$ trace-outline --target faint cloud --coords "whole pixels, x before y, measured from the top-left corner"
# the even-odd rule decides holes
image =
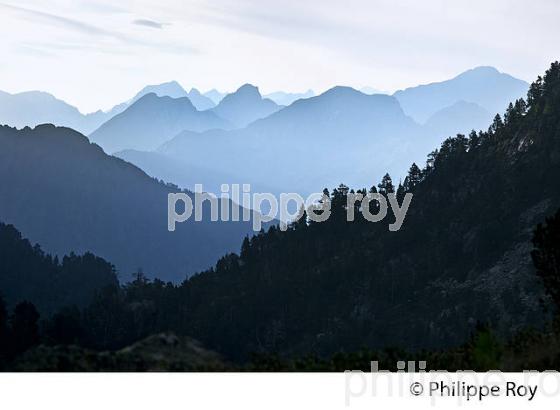
[[[133,24],[157,29],[163,29],[164,25],[164,23],[162,23],[147,19],[137,19],[132,22]]]
[[[90,24],[85,23],[81,21],[53,14],[26,8],[3,3],[0,3],[0,7],[19,13],[29,18],[32,18],[56,26],[61,26],[91,35],[98,35],[112,37],[122,41],[129,41],[126,37],[119,33],[106,30]]]
[[[168,53],[175,54],[179,53],[184,54],[200,54],[198,49],[182,44],[175,44],[167,42],[163,43],[149,39],[143,39],[135,38],[119,32],[105,29],[76,19],[66,17],[59,15],[8,4],[0,2],[0,9],[6,9],[22,16],[25,18],[56,27],[62,27],[88,35],[109,38],[130,46],[145,47],[155,49]],[[79,48],[83,51],[89,48],[93,51],[102,52],[111,52],[110,47],[100,47],[96,46],[91,48],[86,44],[59,44],[57,45],[51,44],[50,47],[44,46],[42,48],[53,48],[55,47],[71,49]],[[132,23],[147,27],[160,29],[167,24],[145,19],[139,19]]]

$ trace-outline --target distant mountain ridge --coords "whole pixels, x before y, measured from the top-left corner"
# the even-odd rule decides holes
[[[481,66],[466,71],[449,80],[412,87],[398,91],[393,94],[400,103],[404,111],[422,125],[431,116],[441,109],[451,106],[459,101],[474,103],[494,114],[503,111],[504,107],[510,102],[525,95],[529,86],[527,82],[514,78],[508,74],[502,73],[493,67]]]
[[[226,135],[230,137],[253,135],[250,139],[240,138],[234,145],[243,146],[247,142],[254,145],[246,148],[256,156],[260,156],[254,134],[260,127],[253,124],[284,110],[284,105],[262,96],[256,86],[246,84],[233,93],[225,95],[215,90],[209,91],[207,97],[194,88],[188,93],[176,80],[164,83],[146,86],[129,101],[116,106],[110,111],[83,115],[75,108],[47,94],[31,92],[13,96],[6,93],[0,93],[0,121],[20,128],[28,124],[52,123],[66,126],[82,131],[109,153],[124,151],[123,158],[136,151],[130,160],[139,161],[159,178],[180,174],[178,167],[170,174],[168,164],[157,164],[164,159],[161,155],[148,155],[147,152],[155,150],[181,133],[250,128],[246,131],[232,132],[212,131],[211,135]],[[445,81],[410,88],[394,93],[405,115],[411,117],[423,127],[416,127],[416,135],[404,135],[402,148],[378,146],[381,150],[389,149],[402,165],[400,169],[386,162],[387,167],[402,176],[407,160],[416,159],[409,153],[413,146],[424,149],[436,146],[447,136],[484,127],[499,110],[508,102],[525,94],[528,84],[490,67],[478,67]],[[259,132],[282,136],[290,132],[297,134],[307,127],[305,115],[290,115],[279,121],[273,119]],[[341,115],[332,111],[326,103],[321,106],[325,111],[324,116],[318,116],[316,121],[327,121],[341,136],[353,133],[356,125],[351,123],[332,122],[332,117]],[[310,99],[313,91],[304,94],[277,92],[269,95],[288,107]],[[197,163],[196,150],[180,158],[187,172],[208,169],[208,163],[203,168]],[[302,138],[319,140],[332,131],[315,125],[306,131]],[[233,164],[231,168],[205,174],[230,175],[236,180],[248,177]],[[270,155],[287,155],[291,147],[278,147],[278,152],[270,152],[266,147],[262,150]],[[171,182],[181,183],[197,180],[197,175],[191,175]],[[203,157],[213,157],[212,149],[208,148],[197,153]],[[382,130],[387,119],[379,118],[374,128]],[[359,107],[340,107],[340,112],[359,111]],[[401,135],[391,135],[386,141],[392,141]],[[214,145],[213,150],[221,152],[221,145]],[[376,115],[372,112],[365,110],[363,116]],[[304,104],[290,113],[306,109]],[[365,120],[356,116],[351,121],[360,122]],[[426,139],[420,145],[415,141],[419,138]],[[326,101],[329,90],[320,97]],[[331,90],[342,90],[348,87],[335,87]],[[315,183],[328,183],[319,179],[315,179]],[[362,99],[354,103],[361,104],[367,100]],[[259,186],[275,185],[270,182]],[[218,102],[216,106],[210,96]],[[156,94],[156,98],[146,96]]]
[[[527,83],[487,67],[480,67],[463,73],[450,80],[405,90],[391,97],[381,94],[366,95],[349,87],[335,87],[318,96],[299,100],[262,119],[257,120],[238,130],[213,130],[200,134],[187,129],[160,147],[156,155],[122,153],[121,157],[146,168],[150,174],[164,179],[172,175],[178,176],[171,181],[181,185],[197,180],[212,190],[219,189],[214,178],[203,172],[196,175],[213,157],[213,174],[225,176],[224,182],[251,183],[264,189],[280,192],[292,187],[297,187],[298,192],[308,192],[312,186],[336,185],[339,181],[333,180],[323,168],[306,167],[306,161],[338,162],[338,166],[348,169],[345,180],[353,184],[369,184],[365,177],[372,174],[379,178],[387,171],[396,179],[402,176],[410,163],[423,160],[423,154],[437,147],[446,137],[485,128],[497,112],[485,107],[499,104],[501,109],[512,99],[520,97],[527,91]],[[430,116],[421,124],[408,116],[403,104],[415,113],[414,109],[423,110]],[[230,119],[239,115],[221,109],[235,93],[225,98],[213,111]],[[251,96],[258,104],[262,97],[255,87],[247,85],[238,90]],[[349,166],[348,161],[361,161],[363,172]],[[172,173],[162,171],[169,168],[164,159],[169,158],[176,168]],[[399,115],[385,115],[390,104]],[[189,177],[180,177],[181,165]],[[355,148],[358,141],[364,145],[359,149]],[[494,82],[499,95],[494,95]],[[484,106],[470,100],[482,102]]]
[[[391,158],[412,159],[417,150],[424,151],[420,127],[411,119],[405,116],[396,99],[386,95],[366,95],[349,87],[336,87],[318,96],[299,100],[280,110],[241,129],[228,130],[211,130],[201,133],[185,131],[160,147],[157,152],[194,167],[202,167],[211,159],[214,172],[232,176],[228,183],[249,183],[262,187],[267,187],[273,192],[295,192],[308,194],[324,184],[340,183],[338,179],[355,180],[371,185],[371,177],[395,168]],[[205,182],[205,175],[199,175],[200,182]],[[400,152],[405,154],[398,156],[394,152]],[[376,155],[382,151],[385,155]]]
[[[461,100],[450,106],[444,108],[431,115],[425,123],[424,127],[427,133],[432,133],[436,135],[447,136],[451,136],[460,133],[466,135],[472,130],[479,130],[486,129],[491,122],[496,113],[492,113],[484,108],[475,103],[468,102]]]
[[[150,85],[145,87],[133,97],[129,104],[130,105],[137,101],[139,99],[148,94],[153,93],[160,97],[164,97],[167,96],[173,98],[179,98],[188,97],[191,102],[196,108],[197,110],[201,111],[213,108],[216,104],[209,98],[203,95],[195,88],[191,88],[190,92],[187,92],[177,81],[172,81],[156,85]]]
[[[213,108],[216,104],[209,98],[201,94],[196,88],[192,88],[190,92],[186,92],[176,80],[166,83],[146,86],[130,100],[119,104],[107,111],[100,110],[87,114],[83,114],[75,107],[61,100],[46,92],[40,91],[29,91],[12,94],[0,90],[0,125],[8,125],[13,127],[22,128],[26,126],[33,127],[41,124],[50,123],[60,126],[66,126],[86,135],[92,133],[104,123],[124,111],[135,102],[147,94],[154,93],[160,96],[168,96],[174,98],[188,97],[195,107],[200,111]]]
[[[128,108],[105,123],[90,135],[90,139],[104,148],[106,152],[111,153],[131,148],[142,150],[153,150],[170,139],[175,135],[184,130],[202,131],[215,128],[231,128],[230,124],[219,117],[211,111],[198,111],[187,97],[173,98],[166,96],[160,97],[153,93],[141,97]]]
[[[108,119],[108,114],[101,111],[84,115],[78,109],[63,101],[56,98],[49,93],[37,91],[30,91],[12,94],[0,91],[0,125],[7,125],[22,128],[26,126],[33,127],[43,123],[55,123],[62,126],[66,126],[87,134],[95,129]]]

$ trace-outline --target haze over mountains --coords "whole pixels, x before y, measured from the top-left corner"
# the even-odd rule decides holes
[[[127,102],[120,103],[106,112],[99,110],[93,113],[83,114],[76,108],[46,92],[38,91],[30,91],[12,94],[0,90],[0,125],[7,125],[19,128],[27,126],[33,127],[40,124],[46,123],[73,128],[83,134],[88,135],[116,115],[122,112],[142,97],[150,93],[154,93],[159,96],[168,96],[174,98],[187,97],[198,110],[205,110],[213,108],[216,104],[212,100],[199,92],[196,88],[192,88],[190,92],[186,91],[175,81],[165,83],[146,86]]]
[[[499,112],[503,112],[508,103],[525,95],[528,88],[528,83],[501,72],[492,67],[481,66],[467,71],[449,80],[413,87],[398,91],[393,94],[398,100],[404,111],[416,121],[422,124],[429,120],[429,118],[440,110],[451,106],[458,102],[463,101],[476,104],[494,115]]]
[[[229,130],[217,129],[199,133],[187,129],[157,149],[157,154],[130,152],[116,153],[119,157],[137,164],[151,174],[164,179],[172,174],[178,177],[172,181],[188,188],[194,179],[213,192],[220,191],[215,178],[203,172],[194,177],[197,169],[205,169],[211,161],[213,173],[228,176],[224,182],[246,183],[275,192],[296,192],[307,194],[339,183],[343,180],[358,186],[371,186],[388,171],[398,181],[413,161],[423,162],[425,155],[449,136],[487,127],[498,110],[492,111],[496,106],[502,107],[526,93],[529,84],[487,67],[480,67],[464,73],[450,80],[397,92],[393,97],[382,95],[368,95],[347,87],[336,87],[318,96],[299,100],[269,116],[238,129]],[[246,86],[247,91],[252,90],[256,102],[260,101],[257,88]],[[172,159],[174,171],[170,173],[164,158]],[[428,120],[421,124],[419,112],[424,114]],[[491,94],[494,81],[496,85],[496,95]],[[224,115],[218,109],[223,102],[212,111]],[[186,169],[181,178],[181,166]],[[402,109],[401,98],[406,109]]]
[[[454,135],[457,133],[467,134],[473,129],[477,130],[482,129],[486,129],[488,125],[496,114],[496,112],[491,112],[475,103],[460,100],[449,106],[441,109],[429,117],[429,119],[424,123],[424,127],[427,133],[433,135]]]
[[[396,180],[402,176],[412,161],[423,161],[424,155],[448,136],[486,127],[496,113],[510,102],[525,94],[529,84],[489,67],[477,67],[446,81],[413,87],[398,91],[392,96],[371,95],[345,87],[336,87],[318,96],[310,90],[302,94],[278,92],[263,97],[256,86],[246,84],[233,93],[225,95],[214,89],[204,94],[193,88],[189,93],[176,81],[145,87],[129,101],[118,105],[106,113],[100,112],[84,116],[71,106],[46,94],[12,96],[7,94],[0,94],[0,122],[20,127],[46,122],[65,125],[82,131],[105,150],[140,166],[152,176],[192,189],[197,181],[214,190],[224,176],[227,182],[251,183],[275,191],[290,189],[304,193],[337,183],[330,175],[329,165],[337,160],[337,177],[353,184],[371,184],[389,171]],[[362,164],[360,168],[346,166],[341,162],[357,162]]]
[[[295,192],[306,194],[320,190],[327,184],[338,184],[341,178],[373,183],[371,179],[376,169],[391,170],[393,157],[411,159],[421,139],[419,126],[404,114],[395,98],[384,95],[369,96],[347,87],[336,87],[318,96],[300,100],[266,118],[254,122],[245,128],[230,131],[212,130],[202,133],[185,131],[158,149],[158,153],[201,167],[212,158],[213,169],[228,175],[238,183],[247,183],[266,188],[272,192]]]
[[[191,102],[196,108],[197,110],[201,111],[213,108],[216,104],[209,98],[201,94],[196,88],[192,88],[190,92],[187,92],[177,81],[172,81],[170,82],[164,83],[157,85],[150,85],[143,88],[131,101],[129,105],[135,102],[139,99],[148,94],[153,93],[160,97],[167,96],[173,98],[177,98],[188,97]]]
[[[166,96],[157,96],[154,92],[143,96],[121,113],[112,118],[90,135],[90,139],[104,148],[109,153],[129,148],[144,150],[153,150],[185,129],[190,129],[194,131],[202,131],[215,128],[231,128],[230,123],[210,111],[198,111],[188,97],[174,98]]]
[[[93,131],[110,118],[110,115],[100,111],[85,115],[79,112],[79,110],[63,101],[45,92],[33,91],[11,94],[0,91],[0,125],[8,125],[20,128],[27,126],[33,127],[39,124],[46,123],[51,123],[72,128],[86,134]]]

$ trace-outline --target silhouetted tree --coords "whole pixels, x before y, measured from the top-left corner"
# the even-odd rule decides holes
[[[379,185],[378,183],[379,193],[386,195],[389,193],[394,193],[395,189],[391,178],[389,174],[388,173],[383,176],[382,180]]]
[[[504,124],[500,114],[496,114],[490,127],[488,131],[490,134],[494,134],[500,131],[504,126]]]
[[[334,189],[331,195],[331,215],[329,219],[330,222],[338,223],[342,223],[346,222],[346,218],[347,214],[346,210],[347,206],[347,197],[349,189],[346,185],[340,184],[338,188]]]
[[[474,149],[477,148],[480,144],[482,139],[482,135],[478,133],[474,130],[472,130],[469,135],[468,147],[469,151]]]
[[[300,217],[297,221],[294,222],[293,227],[294,229],[299,231],[300,230],[307,228],[307,213],[305,209],[304,205],[302,205],[299,211]]]
[[[426,176],[430,174],[435,168],[435,163],[437,158],[439,154],[439,150],[436,149],[428,154],[426,161],[426,165],[424,170],[423,172],[424,176]]]
[[[408,172],[408,174],[404,182],[404,188],[405,192],[409,192],[415,188],[422,180],[422,172],[420,168],[415,164],[417,163],[413,163]]]
[[[542,96],[543,92],[543,78],[540,76],[538,76],[536,81],[535,81],[530,85],[527,96],[527,105],[530,107],[536,107]]]

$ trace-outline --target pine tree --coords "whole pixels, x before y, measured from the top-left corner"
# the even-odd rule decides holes
[[[523,98],[519,98],[521,99],[516,100],[515,107],[516,110],[519,114],[521,116],[525,115],[527,111],[527,105],[524,99]]]
[[[426,176],[430,174],[435,168],[435,164],[438,156],[439,154],[439,150],[437,149],[427,154],[426,165],[423,173],[425,177]]]
[[[488,132],[491,134],[494,134],[500,131],[504,126],[504,124],[500,115],[501,114],[496,114],[496,116],[494,118],[493,122],[489,128]]]
[[[543,80],[541,76],[538,76],[536,81],[533,82],[530,86],[527,95],[527,103],[528,107],[536,107],[541,99],[543,92]]]
[[[298,229],[303,229],[307,228],[308,224],[308,219],[307,212],[304,206],[302,204],[302,209],[301,216],[298,220],[297,230]]]
[[[413,163],[408,172],[408,174],[404,182],[404,188],[405,192],[409,192],[413,190],[422,180],[422,172],[420,168],[414,163]]]
[[[347,214],[346,210],[347,204],[347,197],[349,189],[346,185],[340,184],[338,188],[334,189],[331,196],[331,216],[329,219],[335,222],[345,222]]]
[[[396,196],[399,202],[402,202],[407,191],[405,189],[402,183],[400,181],[396,191]]]
[[[392,180],[389,174],[385,174],[380,183],[379,185],[378,183],[379,193],[386,195],[389,193],[394,193],[395,191],[394,184],[393,186]]]
[[[292,225],[294,230],[300,231],[308,227],[307,223],[308,219],[306,210],[303,204],[300,208],[298,214],[301,216],[296,220],[294,221]]]
[[[480,145],[481,139],[480,135],[474,130],[472,130],[469,135],[468,146],[469,151],[474,149],[478,147]]]

